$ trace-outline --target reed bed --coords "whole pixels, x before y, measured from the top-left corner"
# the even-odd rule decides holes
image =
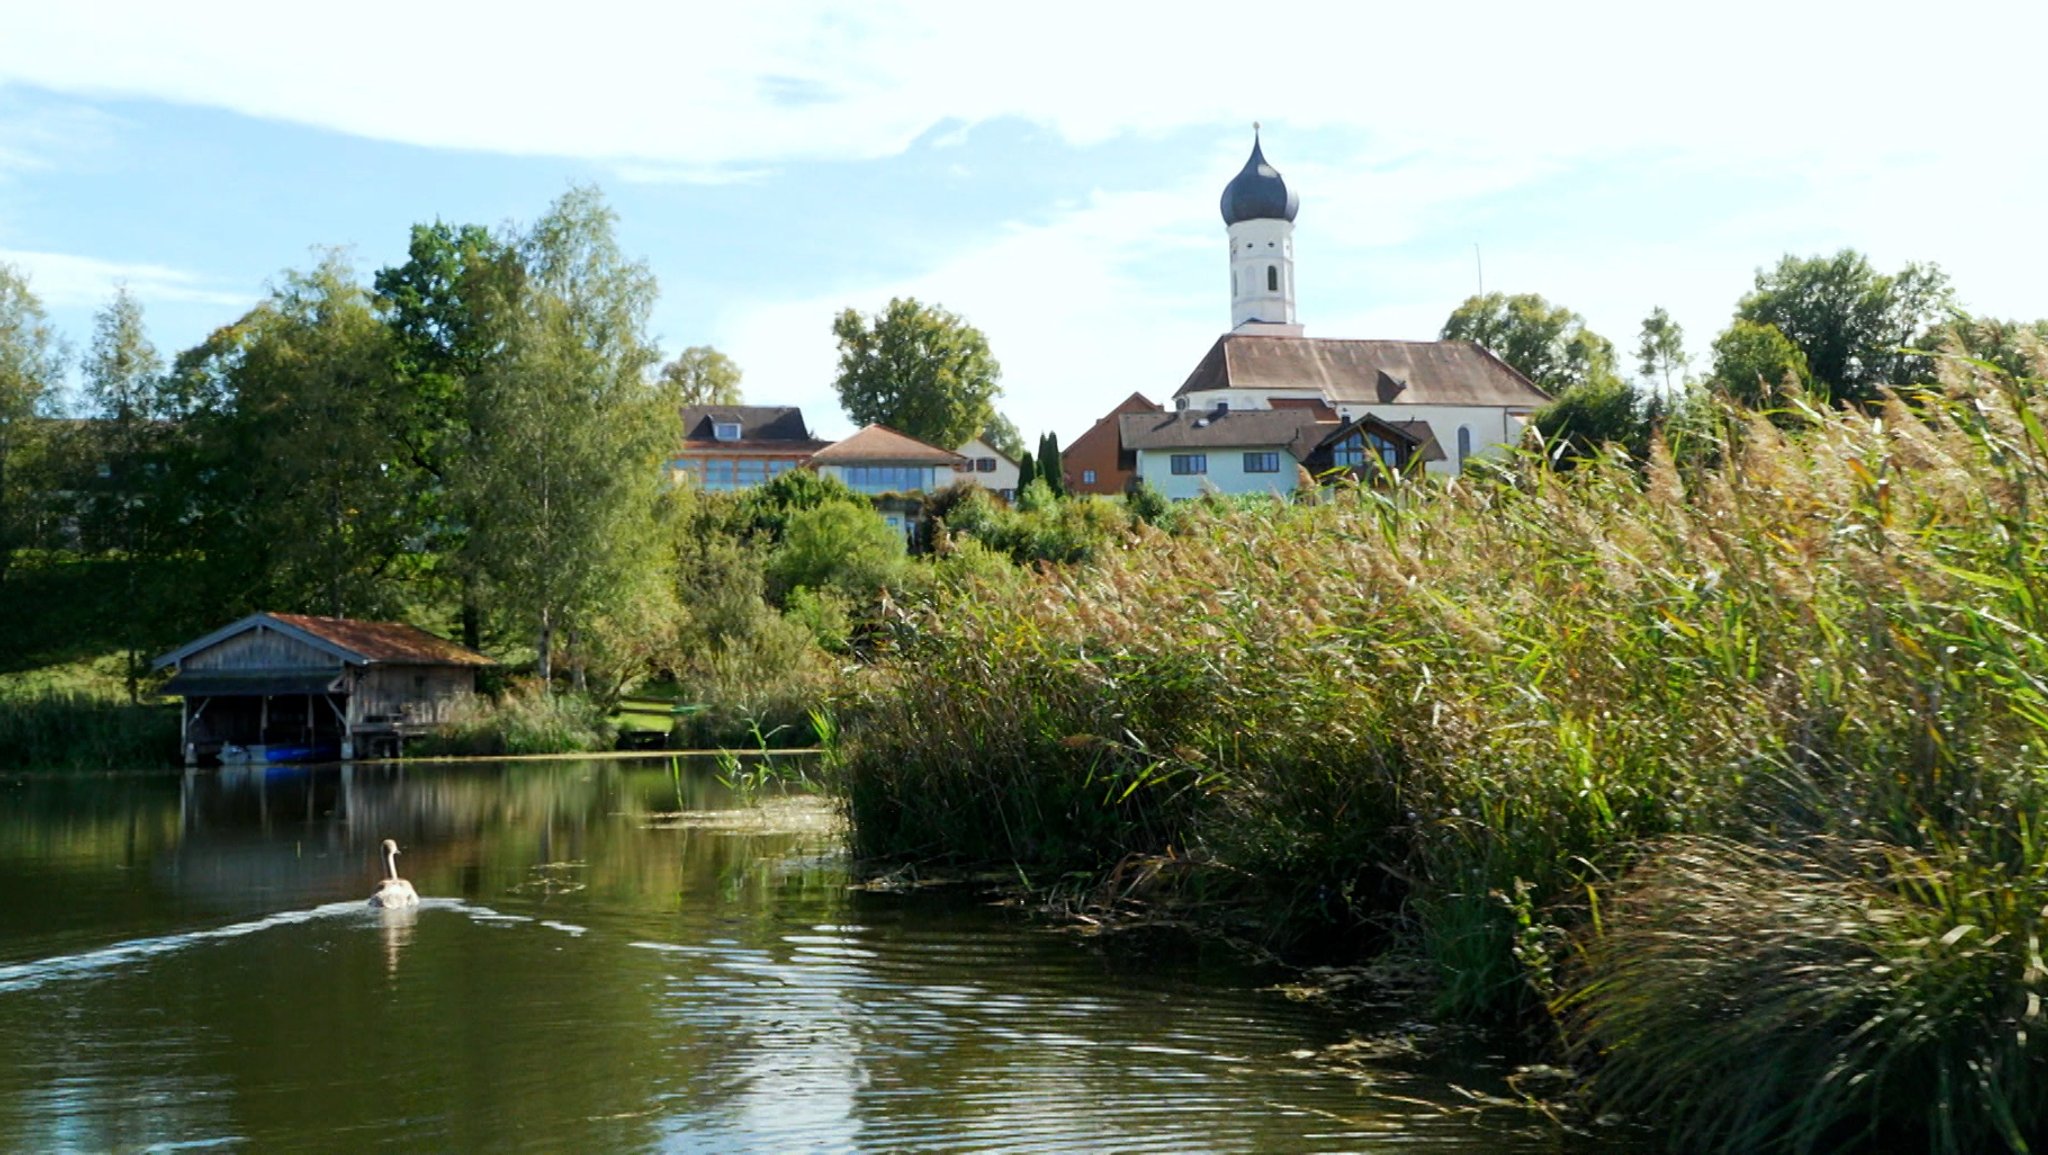
[[[2045,1136],[2032,1096],[2041,1064],[2038,935],[2048,852],[2037,833],[2048,740],[2048,603],[2043,583],[2048,407],[2040,384],[1957,366],[1939,393],[1861,413],[1722,413],[1642,463],[1607,458],[1558,474],[1530,456],[1446,485],[1354,489],[1317,504],[1182,511],[1175,535],[1147,531],[1092,564],[964,592],[902,614],[894,657],[848,704],[841,775],[857,854],[1019,864],[1029,872],[1113,874],[1130,860],[1174,861],[1184,899],[1257,914],[1274,939],[1409,945],[1433,962],[1445,1014],[1521,1021],[1573,1047],[1608,1105],[1669,1124],[1679,1146],[1711,1151],[1871,1149],[1879,1116],[1917,1150],[2026,1150]],[[1808,992],[1807,958],[1845,978]],[[1694,998],[1684,976],[1713,971]]]
[[[132,705],[123,700],[91,692],[53,689],[40,691],[0,693],[0,768],[101,770],[158,768],[178,764],[180,717],[176,705]]]

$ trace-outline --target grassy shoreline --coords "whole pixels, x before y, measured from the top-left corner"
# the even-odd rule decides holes
[[[2048,408],[2038,384],[1969,374],[1948,381],[1946,398],[1864,414],[1733,415],[1641,468],[1613,461],[1558,475],[1528,461],[1442,490],[1356,491],[1331,504],[1195,513],[1181,533],[1019,585],[977,588],[906,617],[895,658],[846,708],[842,776],[859,856],[1017,864],[1037,877],[1076,875],[1259,917],[1272,944],[1364,953],[1398,946],[1428,958],[1444,1015],[1520,1023],[1575,1057],[1601,1103],[1664,1126],[1677,1148],[1708,1151],[1862,1150],[1884,1142],[1935,1151],[2023,1150],[2048,1138],[2041,954],[2048,841],[2037,832],[2048,774]]]

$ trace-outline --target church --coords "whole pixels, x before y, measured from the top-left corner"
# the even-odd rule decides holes
[[[1266,159],[1256,130],[1250,157],[1223,190],[1220,207],[1228,238],[1232,328],[1216,340],[1172,396],[1171,409],[1126,402],[1082,437],[1066,456],[1069,470],[1092,455],[1082,442],[1116,436],[1117,469],[1068,479],[1077,491],[1112,492],[1141,478],[1169,497],[1291,491],[1302,469],[1317,477],[1338,470],[1363,477],[1383,467],[1455,475],[1471,460],[1517,443],[1531,414],[1551,400],[1543,390],[1482,346],[1470,341],[1365,340],[1308,336],[1296,313],[1294,232],[1299,196]]]

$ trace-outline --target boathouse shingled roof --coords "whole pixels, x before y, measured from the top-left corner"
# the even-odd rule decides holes
[[[952,465],[964,459],[958,454],[926,443],[879,424],[873,424],[832,445],[818,451],[811,459],[813,463],[831,465],[899,464],[908,465]]]
[[[1175,395],[1231,389],[1318,389],[1331,404],[1402,404],[1448,406],[1497,406],[1531,410],[1549,403],[1550,395],[1478,343],[1459,340],[1431,341],[1354,340],[1232,333],[1220,336]]]
[[[426,665],[480,667],[496,664],[489,657],[418,628],[402,623],[262,612],[253,614],[161,656],[154,664],[159,668],[171,665],[238,634],[261,627],[272,628],[334,654],[341,662],[352,665]]]

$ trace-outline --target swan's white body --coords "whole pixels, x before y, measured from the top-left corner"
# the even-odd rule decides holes
[[[399,877],[396,870],[395,859],[399,852],[396,842],[391,839],[384,839],[382,848],[386,869],[386,876],[380,881],[378,890],[367,900],[370,907],[395,908],[417,906],[419,897],[411,883]]]

